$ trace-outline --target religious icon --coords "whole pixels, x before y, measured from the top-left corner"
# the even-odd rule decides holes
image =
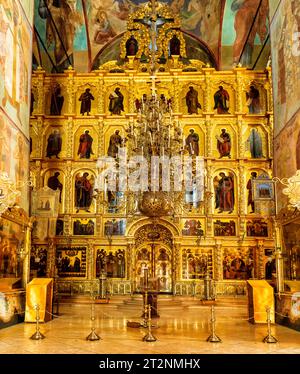
[[[116,158],[118,154],[119,149],[122,145],[123,144],[123,140],[119,133],[121,131],[117,130],[115,132],[110,138],[108,150],[107,152],[108,156]]]
[[[267,222],[260,219],[256,220],[251,220],[247,221],[247,236],[256,237],[268,237],[268,226]]]
[[[231,158],[230,151],[231,153],[231,138],[229,134],[229,133],[226,132],[226,129],[222,129],[221,132],[220,136],[216,136],[217,142],[217,146],[220,156],[219,158],[226,157]]]
[[[251,114],[255,114],[260,113],[260,105],[259,90],[252,85],[251,84],[249,92],[246,93],[247,103],[247,105],[249,109],[249,113]]]
[[[255,172],[251,172],[251,178],[248,180],[246,188],[248,189],[248,207],[250,204],[251,208],[251,213],[255,213],[255,204],[253,198],[253,185],[252,181],[256,178],[257,178],[257,173]]]
[[[59,160],[59,158],[58,154],[60,153],[62,145],[62,139],[60,134],[58,130],[54,130],[52,134],[50,134],[48,138],[47,143],[46,157],[47,157],[51,159],[52,156],[56,156]]]
[[[135,39],[132,34],[131,37],[127,40],[126,45],[126,56],[135,56],[138,50],[138,43],[136,39]]]
[[[227,212],[232,213],[234,208],[234,178],[231,172],[227,177],[223,171],[219,175],[214,178],[215,198],[215,209],[219,209],[218,213]]]
[[[180,41],[175,34],[174,34],[172,38],[170,40],[169,45],[170,55],[180,56]]]
[[[38,246],[36,245],[31,247],[30,256],[30,272],[32,276],[37,277],[46,277],[47,259],[47,246]]]
[[[93,184],[91,178],[88,179],[89,173],[85,171],[81,177],[80,174],[76,174],[75,185],[75,201],[76,213],[78,213],[80,209],[81,210],[85,210],[86,212],[90,212],[89,209],[92,202],[93,194]]]
[[[59,277],[86,277],[86,247],[74,247],[70,248],[64,247],[60,248],[59,246],[56,251],[56,261],[58,272]]]
[[[214,109],[217,109],[217,113],[220,114],[229,114],[229,108],[227,104],[227,103],[229,100],[229,93],[222,87],[224,86],[219,86],[219,90],[214,94],[214,100],[215,106],[214,104]]]
[[[59,201],[61,204],[61,197],[63,186],[61,182],[60,182],[58,178],[60,174],[59,172],[55,172],[53,176],[49,177],[47,184],[49,188],[53,189],[54,190],[59,190],[60,192],[59,197]]]
[[[269,256],[267,261],[265,265],[265,279],[270,280],[274,277],[273,276],[276,272],[276,263],[275,259],[271,256]]]
[[[114,93],[109,95],[110,102],[109,105],[109,111],[110,111],[112,115],[121,115],[121,111],[124,111],[124,108],[123,103],[124,97],[122,93],[121,92],[119,87],[117,87],[114,91]]]
[[[61,112],[64,101],[64,97],[61,94],[61,88],[59,84],[58,83],[54,90],[51,96],[50,114],[53,115],[61,115]]]
[[[214,235],[217,236],[235,236],[236,234],[235,222],[231,220],[232,221],[227,222],[223,222],[219,220],[216,220],[214,223]]]
[[[198,114],[198,108],[201,109],[201,105],[198,100],[198,92],[191,86],[190,85],[189,90],[186,95],[186,104],[188,108],[188,113],[191,114]]]
[[[94,226],[95,224],[93,220],[91,219],[75,219],[73,223],[73,234],[76,235],[94,235]]]
[[[262,144],[262,140],[261,136],[258,131],[258,130],[253,128],[251,131],[249,136],[247,140],[247,147],[248,149],[250,145],[251,158],[260,158],[264,157],[263,155]]]
[[[77,154],[81,157],[79,158],[84,158],[89,159],[91,154],[93,154],[92,147],[93,139],[89,134],[89,130],[85,130],[84,134],[81,135],[79,139],[79,146]]]
[[[91,110],[91,100],[94,100],[94,98],[92,94],[91,95],[90,90],[91,89],[87,88],[84,93],[82,93],[79,99],[80,102],[81,100],[81,105],[80,112],[83,116],[85,112],[86,112],[88,116]]]
[[[190,129],[190,134],[187,136],[186,141],[186,146],[188,150],[190,155],[195,156],[199,156],[199,135],[196,133],[195,133],[194,129]]]

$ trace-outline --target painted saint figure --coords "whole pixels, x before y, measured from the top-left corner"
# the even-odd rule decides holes
[[[63,186],[61,182],[60,182],[58,178],[60,174],[59,172],[55,172],[54,175],[54,176],[49,177],[47,184],[49,188],[51,188],[53,190],[59,190],[60,192],[59,197],[59,201],[61,204],[61,197]]]
[[[79,99],[80,102],[81,100],[81,107],[80,112],[83,116],[85,112],[86,112],[88,116],[91,110],[91,100],[94,100],[94,98],[92,94],[91,95],[90,90],[91,89],[87,88],[84,93],[82,93]]]
[[[222,172],[218,175],[222,178],[215,177],[214,181],[215,189],[215,209],[219,209],[218,213],[227,212],[232,213],[234,208],[234,179],[232,174],[230,172],[228,176],[226,176],[224,172]]]
[[[227,104],[227,103],[229,100],[230,99],[228,91],[223,88],[223,86],[219,86],[219,90],[214,94],[214,100],[215,106],[214,104],[214,109],[217,109],[217,113],[220,114],[229,114],[229,108]]]
[[[254,158],[261,158],[263,157],[262,148],[262,140],[260,135],[257,129],[252,129],[248,138],[247,141],[250,147],[251,157]]]
[[[107,152],[108,156],[115,158],[117,157],[119,148],[122,146],[123,140],[122,138],[119,134],[120,131],[118,130],[117,129],[113,135],[111,135],[109,144],[108,151]]]
[[[231,138],[229,134],[229,133],[226,132],[226,129],[221,129],[221,133],[220,136],[216,136],[217,142],[217,148],[219,152],[220,156],[219,158],[222,158],[228,156],[226,157],[231,158],[230,151],[231,153]]]
[[[131,36],[126,42],[126,56],[135,56],[138,50],[138,43],[136,39],[135,39],[132,34]]]
[[[86,212],[90,212],[89,208],[92,202],[93,186],[91,182],[86,178],[90,175],[88,174],[90,173],[84,172],[82,176],[78,175],[76,176],[75,183],[75,199],[76,213],[78,213],[80,209],[84,209]]]
[[[46,157],[47,157],[51,159],[52,156],[56,156],[59,160],[59,158],[58,154],[60,153],[62,145],[62,139],[60,134],[58,130],[54,130],[52,134],[50,134],[48,138],[47,143]]]
[[[73,58],[73,44],[76,30],[82,23],[82,17],[76,8],[76,4],[74,1],[66,0],[40,0],[38,11],[41,18],[46,20],[46,40],[48,45],[54,44],[54,56],[56,64],[56,68],[61,72],[69,66]]]
[[[257,89],[252,85],[250,88],[249,92],[246,93],[247,103],[247,105],[249,109],[249,113],[251,114],[255,114],[260,113],[260,105],[259,90]]]
[[[251,178],[248,180],[246,188],[248,189],[248,207],[250,204],[251,208],[251,213],[255,213],[255,204],[253,198],[253,180],[257,178],[257,173],[255,172],[251,172]]]
[[[50,114],[53,115],[61,115],[61,112],[64,101],[64,97],[61,94],[61,90],[60,85],[57,85],[54,89],[53,93],[52,93],[51,97]]]
[[[190,85],[189,90],[186,95],[186,104],[188,108],[188,113],[191,114],[198,114],[198,108],[201,109],[201,105],[198,100],[198,92],[191,86]]]
[[[170,55],[180,56],[180,41],[175,34],[174,34],[172,38],[171,37],[169,45],[170,51]]]
[[[195,156],[199,156],[199,135],[196,133],[195,133],[194,129],[190,129],[190,134],[187,136],[186,141],[186,146],[188,150],[190,155]]]
[[[116,33],[112,27],[109,20],[106,12],[101,8],[100,7],[95,18],[95,26],[94,43],[100,44],[104,44],[107,42],[116,35]]]
[[[261,2],[258,0],[234,0],[231,5],[231,9],[235,14],[234,26],[236,33],[236,38],[233,47],[233,62],[238,63],[241,58],[242,65],[247,65],[251,64],[256,35],[258,35],[259,38],[262,45],[268,33],[267,25],[267,21],[269,9],[268,2],[267,0],[262,0]],[[256,21],[252,25],[254,18]],[[243,51],[243,55],[241,55]]]
[[[124,108],[123,103],[124,97],[122,93],[121,92],[119,87],[117,87],[114,91],[114,93],[109,95],[110,102],[109,105],[109,110],[111,113],[111,115],[121,115],[121,111],[124,111]]]
[[[81,158],[85,158],[89,159],[91,154],[94,154],[92,150],[92,147],[93,139],[89,134],[89,130],[85,130],[85,133],[80,136],[79,143],[78,153],[77,153],[80,157]]]

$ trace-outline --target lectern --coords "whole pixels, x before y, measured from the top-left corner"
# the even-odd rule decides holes
[[[26,291],[26,301],[25,318],[25,322],[36,322],[36,305],[39,305],[39,310],[40,322],[46,322],[52,319],[52,309],[53,287],[53,278],[34,278],[31,282],[27,284]]]
[[[249,322],[254,323],[267,323],[267,313],[266,308],[270,306],[270,318],[273,324],[275,320],[274,315],[274,290],[272,286],[268,282],[264,280],[247,280],[248,302]]]

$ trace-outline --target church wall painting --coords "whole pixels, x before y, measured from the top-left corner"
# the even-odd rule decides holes
[[[275,156],[274,161],[274,168],[275,172],[274,174],[280,178],[288,178],[295,174],[298,168],[300,170],[300,109],[291,119],[281,131],[279,135],[275,138],[274,143],[274,152]],[[278,205],[279,209],[287,204],[289,198],[281,192],[284,186],[277,184],[277,197]],[[287,152],[287,144],[289,150],[291,150]]]
[[[86,278],[86,247],[58,247],[56,251],[56,265],[58,269],[58,276],[64,278]]]
[[[145,4],[146,0],[133,0],[129,2],[108,0],[77,0],[70,2],[62,0],[59,7],[55,4],[50,6],[52,15],[64,42],[71,62],[77,71],[88,71],[97,54],[107,45],[115,40],[119,35],[125,31],[128,15],[138,9],[139,5]],[[186,1],[180,0],[167,0],[161,2],[169,4],[175,14],[180,14],[182,21],[182,29],[200,39],[208,45],[217,58],[218,54],[220,31],[220,26],[223,10],[224,0],[206,0],[201,2],[193,0]],[[35,25],[45,45],[48,45],[52,35],[52,44],[47,48],[55,63],[57,70],[61,72],[68,67],[68,61],[52,28],[49,16],[43,2],[35,0],[34,19]],[[47,70],[55,72],[45,53],[41,48],[43,64]],[[196,56],[199,52],[199,45],[191,45],[190,53]],[[35,60],[39,61],[39,53],[35,52]],[[60,22],[63,16],[64,22]]]
[[[31,45],[32,34],[31,27],[21,6],[19,1],[12,0],[8,0],[0,5],[0,84],[0,108],[16,127],[20,129],[27,138],[29,137],[29,131],[28,124],[29,116],[30,94],[31,55],[31,50],[27,46]]]
[[[25,299],[25,292],[15,291],[17,292],[4,293],[0,292],[0,329],[5,328],[24,321]]]
[[[300,4],[298,0],[292,0],[290,1],[281,1],[277,11],[272,21],[271,26],[272,58],[273,96],[274,94],[274,118],[275,120],[274,133],[275,138],[292,117],[299,109],[300,95],[300,77],[299,58],[296,53],[298,40],[293,41],[293,33],[298,30],[300,26]],[[284,175],[279,176],[284,178]]]
[[[222,31],[222,68],[225,69],[232,67],[232,65],[238,63],[243,50],[244,45],[249,33],[255,15],[261,0],[227,0],[225,7],[223,21],[223,25],[226,24]],[[249,37],[241,59],[242,66],[252,66],[268,34],[269,25],[268,24],[268,15],[269,11],[268,0],[263,0],[255,22]]]
[[[10,179],[17,185],[17,189],[21,191],[21,196],[17,198],[17,204],[27,211],[28,209],[28,186],[26,183],[28,179],[29,161],[29,142],[23,134],[15,128],[12,122],[8,119],[6,115],[0,115],[0,126],[1,130],[0,145],[0,171],[7,173]]]
[[[25,229],[19,224],[3,218],[0,218],[0,239],[1,237],[0,246],[0,278],[15,277],[22,276],[22,269],[19,262],[17,254],[19,247],[25,239]]]

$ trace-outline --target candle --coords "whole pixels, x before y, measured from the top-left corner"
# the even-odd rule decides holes
[[[170,149],[170,145],[171,133],[171,127],[169,124],[169,133],[168,146]]]
[[[142,158],[144,154],[143,153],[143,145],[142,148]]]

